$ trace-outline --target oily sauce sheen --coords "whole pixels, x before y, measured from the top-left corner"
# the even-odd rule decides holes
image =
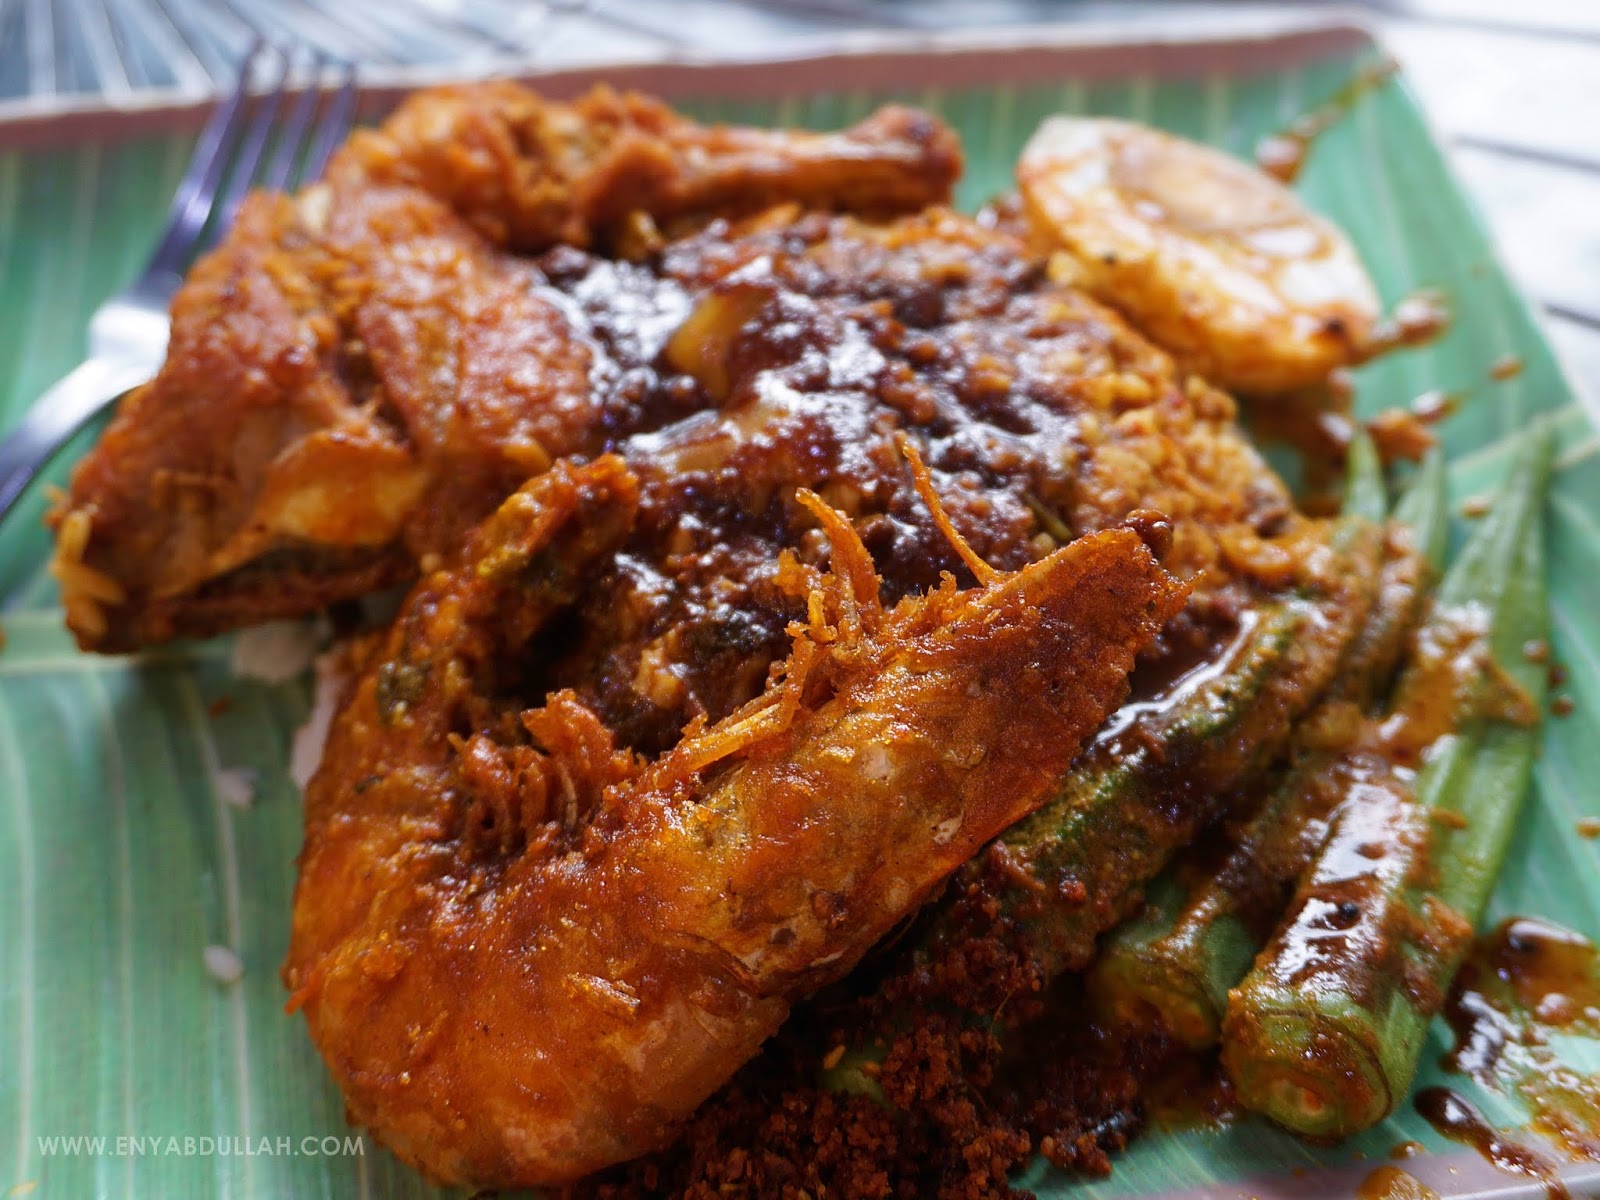
[[[1600,1036],[1600,958],[1594,945],[1578,934],[1542,920],[1512,917],[1479,939],[1461,972],[1443,1013],[1455,1033],[1455,1045],[1443,1064],[1487,1087],[1514,1093],[1532,1112],[1534,1129],[1551,1137],[1574,1156],[1600,1159],[1600,1084],[1563,1064],[1550,1046],[1552,1035]],[[1435,1087],[1418,1094],[1415,1107],[1444,1135],[1474,1147],[1499,1168],[1538,1179],[1553,1197],[1568,1195],[1548,1157],[1491,1127],[1476,1107],[1450,1089]]]
[[[972,582],[912,489],[896,437],[914,438],[957,528],[992,567],[1013,571],[1082,533],[1130,522],[1179,575],[1204,580],[1185,611],[1142,659],[1141,672],[1171,679],[1219,654],[1261,593],[1253,575],[1275,588],[1276,539],[1299,530],[1284,493],[1243,440],[1219,435],[1234,409],[1222,394],[1181,387],[1164,358],[1091,301],[1055,288],[1012,240],[949,214],[930,214],[886,229],[818,215],[713,225],[630,267],[564,247],[535,260],[549,294],[569,297],[568,316],[594,346],[606,392],[621,392],[654,420],[622,422],[601,448],[620,452],[642,484],[635,532],[587,590],[581,614],[555,624],[527,655],[530,671],[507,684],[529,700],[569,687],[629,746],[652,756],[673,745],[692,719],[718,720],[760,692],[803,607],[775,584],[782,551],[818,568],[828,561],[828,540],[793,499],[795,486],[810,486],[851,521],[872,556],[887,604],[937,585],[943,571]],[[1200,478],[1212,462],[1227,472],[1212,485]],[[1143,477],[1136,490],[1122,476],[1135,464]],[[1175,523],[1161,513],[1181,506],[1189,520]]]
[[[1531,1111],[1535,1127],[1577,1156],[1600,1160],[1600,1080],[1568,1067],[1551,1045],[1555,1036],[1600,1038],[1600,951],[1582,935],[1541,920],[1514,917],[1481,938],[1460,973],[1444,1014],[1455,1032],[1455,1047],[1444,1064],[1486,1086],[1513,1092]]]
[[[1445,1087],[1430,1087],[1421,1091],[1415,1098],[1415,1108],[1442,1136],[1472,1147],[1497,1168],[1510,1173],[1531,1177],[1542,1184],[1551,1200],[1570,1200],[1571,1193],[1560,1181],[1555,1165],[1535,1150],[1511,1139],[1491,1126],[1477,1108],[1457,1093]]]
[[[1262,171],[1286,184],[1291,184],[1298,178],[1314,140],[1344,117],[1358,101],[1384,84],[1398,72],[1398,63],[1391,59],[1383,59],[1360,71],[1324,104],[1298,118],[1286,129],[1265,138],[1256,146],[1255,162]]]

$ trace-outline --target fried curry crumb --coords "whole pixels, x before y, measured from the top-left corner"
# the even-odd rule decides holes
[[[969,941],[958,955],[941,955],[932,969],[894,953],[797,1013],[767,1048],[697,1112],[674,1147],[575,1186],[568,1200],[722,1200],[727,1197],[846,1198],[853,1200],[1023,1200],[1033,1194],[1010,1183],[1038,1155],[1060,1170],[1099,1177],[1110,1173],[1112,1159],[1147,1122],[1144,1095],[1152,1079],[1167,1072],[1175,1059],[1167,1047],[1152,1039],[1130,1041],[1105,1035],[1089,1022],[1073,979],[1047,996],[1037,994],[1037,972],[997,937]],[[881,1059],[860,1064],[879,1089],[875,1096],[830,1090],[817,1074],[819,1044],[830,1047],[821,1060],[824,1071],[837,1067],[848,1052],[880,1039],[886,1043]],[[1026,998],[998,1022],[962,1003],[1007,994]]]

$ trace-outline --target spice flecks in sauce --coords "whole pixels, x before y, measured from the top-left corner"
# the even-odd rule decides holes
[[[1444,1065],[1464,1073],[1483,1085],[1514,1094],[1529,1107],[1535,1128],[1552,1137],[1574,1154],[1600,1160],[1600,1080],[1565,1066],[1551,1045],[1553,1034],[1600,1039],[1600,951],[1583,936],[1545,921],[1510,919],[1479,940],[1459,976],[1444,1013],[1456,1034],[1456,1044]]]
[[[1362,97],[1384,85],[1399,69],[1394,59],[1384,58],[1364,68],[1338,90],[1328,101],[1298,118],[1285,130],[1268,136],[1258,143],[1254,156],[1258,167],[1265,173],[1287,184],[1295,181],[1304,165],[1305,159],[1313,141],[1347,114]]]
[[[1497,381],[1505,381],[1516,377],[1522,372],[1524,363],[1521,358],[1515,355],[1507,354],[1496,360],[1490,367],[1490,377]]]
[[[1368,361],[1394,350],[1426,345],[1443,335],[1449,328],[1451,315],[1443,293],[1432,289],[1422,289],[1402,300],[1391,315],[1377,326],[1362,351],[1361,361]]]
[[[1551,1200],[1571,1200],[1570,1193],[1561,1182],[1555,1165],[1537,1151],[1511,1139],[1492,1127],[1477,1108],[1464,1098],[1447,1088],[1431,1087],[1419,1092],[1414,1101],[1417,1110],[1443,1136],[1474,1148],[1495,1167],[1508,1173],[1530,1177],[1542,1184]]]

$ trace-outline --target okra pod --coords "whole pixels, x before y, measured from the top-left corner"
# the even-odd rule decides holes
[[[984,872],[980,892],[1008,920],[1010,940],[1046,980],[1089,963],[1097,936],[1123,919],[1174,854],[1217,817],[1230,793],[1282,751],[1293,723],[1325,689],[1371,609],[1383,531],[1363,516],[1339,517],[1330,538],[1340,564],[1314,584],[1263,605],[1246,621],[1231,650],[1215,667],[1196,673],[1187,689],[1151,705],[1127,705],[1113,717],[1050,802],[1003,834],[970,869]]]
[[[1420,470],[1399,506],[1411,524],[1393,526],[1372,615],[1349,649],[1339,677],[1303,725],[1287,774],[1267,795],[1221,863],[1201,872],[1192,887],[1173,872],[1150,887],[1142,914],[1115,930],[1102,946],[1088,979],[1089,992],[1100,1017],[1119,1027],[1157,1027],[1194,1049],[1216,1044],[1230,989],[1245,975],[1285,900],[1285,891],[1302,872],[1321,842],[1327,814],[1337,802],[1348,775],[1338,767],[1343,748],[1326,740],[1341,737],[1389,678],[1424,595],[1426,569],[1414,547],[1439,542],[1435,530],[1447,526],[1448,510],[1441,462],[1435,457]],[[1384,516],[1384,490],[1380,464],[1369,439],[1362,435],[1351,445],[1343,515],[1381,521]]]
[[[1285,922],[1230,999],[1223,1032],[1223,1060],[1243,1104],[1311,1137],[1342,1137],[1365,1129],[1393,1111],[1410,1087],[1429,1021],[1442,1003],[1498,874],[1531,772],[1545,687],[1544,669],[1523,654],[1525,644],[1547,637],[1542,512],[1552,453],[1552,433],[1543,424],[1525,436],[1495,508],[1446,575],[1401,680],[1369,773],[1341,804],[1318,862],[1300,886]]]

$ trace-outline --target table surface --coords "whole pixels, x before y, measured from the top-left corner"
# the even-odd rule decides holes
[[[1490,220],[1512,272],[1547,315],[1547,328],[1592,405],[1600,396],[1600,2],[1590,0],[1369,0],[1361,4],[1096,3],[1067,0],[491,0],[0,0],[0,121],[19,112],[105,100],[120,105],[156,90],[198,97],[230,83],[231,66],[254,35],[293,38],[362,64],[473,71],[692,52],[751,55],[824,46],[857,30],[883,28],[925,32],[1078,20],[1144,24],[1171,36],[1200,25],[1250,20],[1286,11],[1357,14],[1372,25],[1402,63],[1450,149],[1458,170]]]

